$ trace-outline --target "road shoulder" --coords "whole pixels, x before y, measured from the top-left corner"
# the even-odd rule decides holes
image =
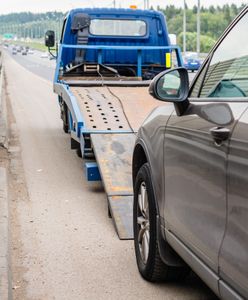
[[[0,299],[3,300],[7,299],[11,299],[11,288],[9,254],[9,232],[8,195],[8,182],[7,177],[8,155],[8,150],[7,152],[8,144],[7,119],[7,114],[4,91],[3,87],[4,85],[4,75],[3,68],[1,68],[0,79]]]

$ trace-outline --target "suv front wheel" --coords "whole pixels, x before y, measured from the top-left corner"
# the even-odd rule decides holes
[[[158,281],[163,281],[178,280],[184,278],[188,273],[188,269],[186,268],[167,266],[162,260],[159,253],[157,240],[156,217],[157,213],[154,194],[152,184],[149,164],[145,163],[140,169],[135,180],[134,193],[133,219],[134,229],[134,242],[136,258],[139,271],[143,278],[151,282]]]

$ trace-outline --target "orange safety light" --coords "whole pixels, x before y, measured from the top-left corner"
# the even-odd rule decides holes
[[[130,5],[130,8],[133,9],[137,9],[137,6],[135,5]]]

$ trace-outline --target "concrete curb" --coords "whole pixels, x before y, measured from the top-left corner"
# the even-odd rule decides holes
[[[3,94],[4,78],[4,69],[5,68],[1,67],[0,76],[0,147],[6,148],[7,150],[8,146],[8,141],[7,122],[7,111],[4,93]]]
[[[12,299],[11,280],[11,276],[9,258],[9,227],[8,204],[8,192],[7,171],[5,167],[0,167],[0,300],[7,300]],[[0,60],[0,69],[1,67],[0,76],[0,147],[7,149],[8,145],[7,124],[7,111],[4,92],[3,93],[4,83],[4,70],[2,64],[2,54]]]
[[[2,105],[2,96],[1,98],[2,92],[3,78],[3,70],[2,59],[2,55],[1,53],[0,64],[0,108]]]
[[[1,240],[0,245],[0,300],[6,300],[11,299],[10,274],[9,263],[8,230],[8,208],[7,185],[7,173],[5,168],[0,167],[0,236]]]

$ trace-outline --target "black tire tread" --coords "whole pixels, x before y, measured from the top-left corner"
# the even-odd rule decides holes
[[[63,131],[66,133],[70,132],[69,131],[68,125],[65,124],[63,120]]]
[[[158,248],[158,244],[157,246],[154,267],[152,276],[151,277],[151,281],[153,282],[168,281],[166,282],[173,281],[180,281],[184,279],[188,274],[189,273],[189,269],[188,268],[176,267],[172,267],[165,264],[161,259]]]

